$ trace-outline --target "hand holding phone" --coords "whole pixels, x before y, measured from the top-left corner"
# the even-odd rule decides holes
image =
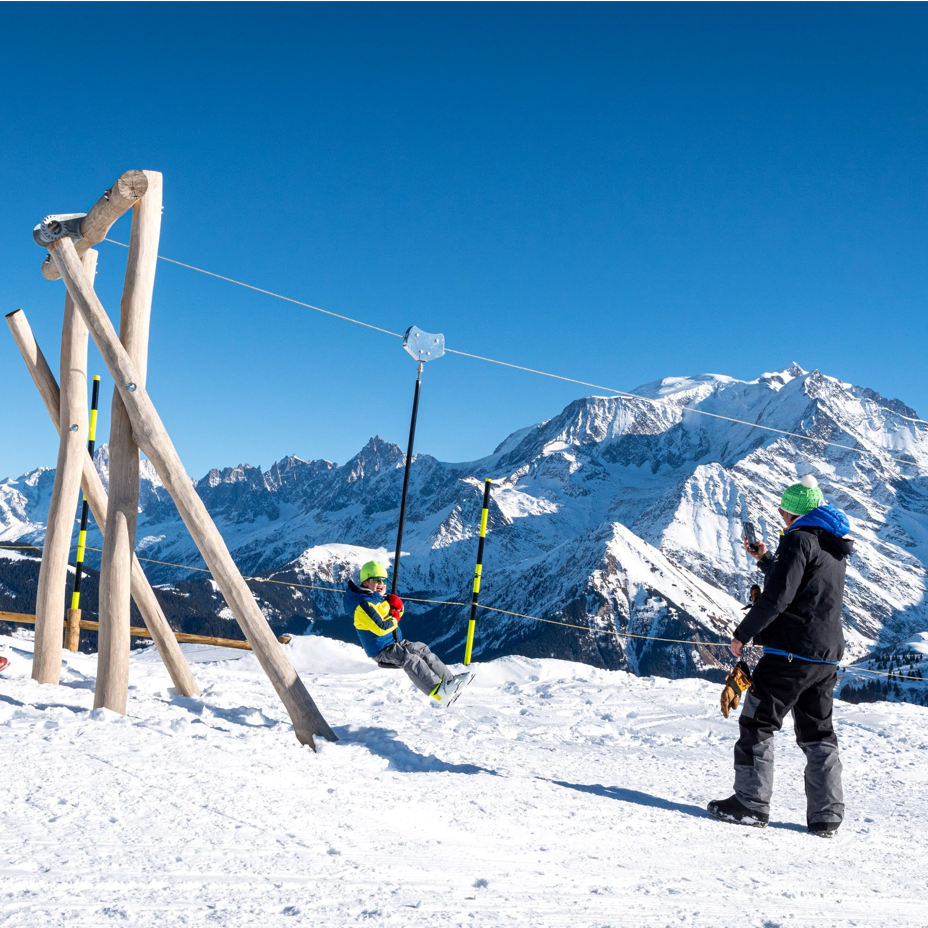
[[[757,552],[758,548],[758,540],[754,524],[750,521],[743,521],[744,537],[751,552]]]

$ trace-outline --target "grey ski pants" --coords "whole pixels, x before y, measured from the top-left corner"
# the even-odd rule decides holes
[[[440,683],[452,680],[454,675],[440,659],[430,651],[427,645],[421,642],[409,641],[404,639],[385,648],[377,654],[376,661],[402,668],[419,690],[429,696]]]
[[[773,655],[765,655],[754,670],[752,688],[745,696],[739,721],[740,736],[735,748],[735,792],[739,800],[750,809],[768,814],[773,788],[774,753],[774,735],[781,727],[788,712],[793,714],[796,739],[806,758],[805,785],[808,824],[819,822],[842,822],[844,815],[841,762],[832,722],[833,692],[837,678],[836,668],[831,665],[814,663]]]

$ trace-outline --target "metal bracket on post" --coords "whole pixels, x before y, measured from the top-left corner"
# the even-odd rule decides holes
[[[41,247],[48,247],[51,243],[68,236],[75,243],[82,239],[81,224],[86,215],[85,213],[76,213],[74,214],[60,214],[47,216],[34,228],[33,235],[34,241]]]
[[[417,327],[411,326],[404,335],[403,344],[404,349],[417,361],[424,362],[440,358],[445,353],[445,342],[443,334],[433,334],[424,332]]]

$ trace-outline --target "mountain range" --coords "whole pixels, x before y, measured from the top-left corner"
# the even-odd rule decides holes
[[[477,659],[510,653],[571,658],[613,669],[668,676],[717,675],[724,652],[713,645],[728,640],[758,573],[741,548],[742,522],[751,519],[768,545],[775,546],[780,527],[776,509],[783,489],[807,473],[816,476],[828,502],[848,513],[856,546],[848,571],[844,618],[849,656],[857,658],[928,629],[928,425],[905,403],[796,365],[745,382],[716,374],[664,378],[623,396],[578,398],[553,418],[515,432],[481,461],[445,464],[422,452],[413,457],[399,591],[411,600],[402,625],[408,637],[423,638],[449,659],[460,659],[469,612],[470,597],[485,478],[493,481],[480,603],[506,612],[479,610],[474,653]],[[346,464],[287,456],[266,470],[248,465],[213,470],[194,483],[244,574],[257,578],[252,585],[272,625],[353,639],[337,591],[366,559],[392,560],[405,458],[402,449],[375,436]],[[212,624],[232,618],[208,577],[176,566],[203,564],[155,470],[143,460],[137,550],[151,579],[171,602],[194,598]],[[55,470],[43,468],[0,483],[0,544],[42,542]],[[25,610],[15,571],[35,571],[35,558],[21,555],[0,575],[0,609]],[[105,483],[109,467],[105,445],[94,459]],[[102,548],[100,535],[91,529],[88,545]]]

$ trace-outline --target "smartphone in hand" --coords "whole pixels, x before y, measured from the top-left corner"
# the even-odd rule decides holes
[[[750,521],[743,522],[744,536],[751,551],[757,551],[758,540],[754,524]]]

